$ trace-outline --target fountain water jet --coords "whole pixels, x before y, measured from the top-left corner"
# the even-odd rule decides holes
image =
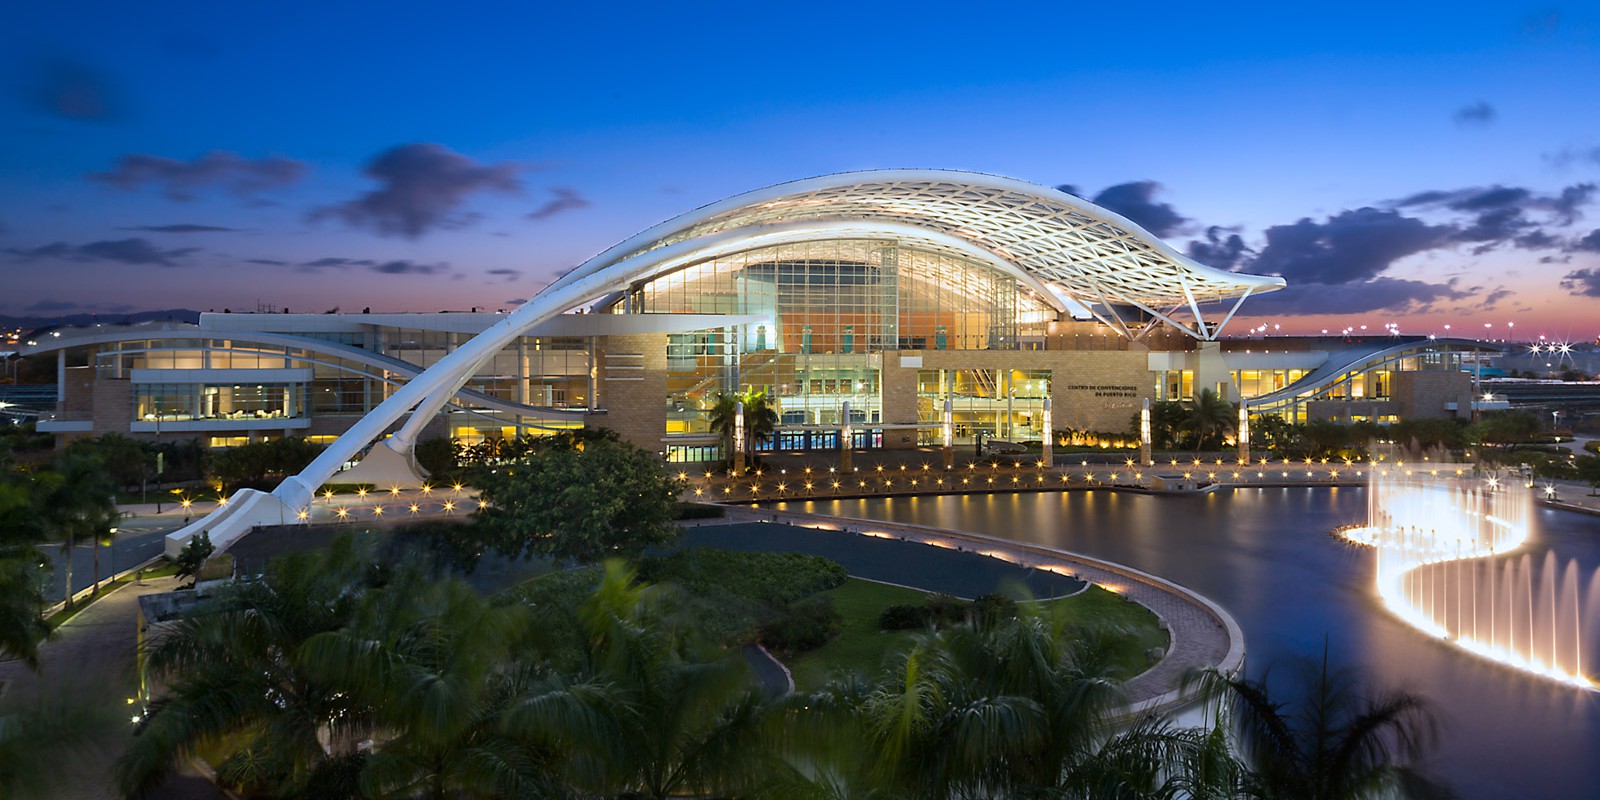
[[[1537,569],[1529,553],[1497,565],[1478,561],[1505,554],[1524,545],[1528,539],[1531,503],[1525,487],[1495,479],[1449,478],[1385,471],[1369,478],[1369,525],[1339,531],[1345,539],[1375,548],[1377,567],[1376,590],[1390,612],[1418,630],[1475,654],[1557,682],[1597,691],[1597,687],[1583,672],[1581,648],[1600,602],[1600,569],[1591,577],[1587,592],[1580,591],[1577,563],[1570,560],[1563,571],[1554,553],[1548,551]]]

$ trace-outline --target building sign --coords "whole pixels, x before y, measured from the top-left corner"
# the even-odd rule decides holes
[[[1066,391],[1073,391],[1092,392],[1094,397],[1101,398],[1136,398],[1140,396],[1138,387],[1129,385],[1103,385],[1075,384],[1065,386]]]

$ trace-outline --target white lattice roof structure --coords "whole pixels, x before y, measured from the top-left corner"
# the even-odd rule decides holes
[[[741,242],[758,239],[765,245],[831,238],[882,238],[974,259],[1012,275],[1059,311],[1077,304],[1131,339],[1140,338],[1151,327],[1124,312],[1134,307],[1199,339],[1213,340],[1248,296],[1284,288],[1283,278],[1226,272],[1196,263],[1124,217],[1063,192],[1012,179],[967,172],[939,170],[877,170],[830,175],[771,186],[714,203],[652,227],[594,257],[552,285],[553,289],[670,246],[708,258],[741,248]],[[1202,305],[1222,303],[1221,319],[1208,323]],[[683,265],[681,257],[662,264],[663,271]]]

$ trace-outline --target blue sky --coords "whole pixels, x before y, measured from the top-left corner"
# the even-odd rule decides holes
[[[818,4],[786,5],[272,4],[163,3],[158,6],[39,3],[8,15],[0,40],[0,314],[171,307],[422,310],[508,307],[559,272],[646,226],[721,197],[780,181],[864,167],[944,167],[996,173],[1115,199],[1110,205],[1218,266],[1285,274],[1294,290],[1247,306],[1244,324],[1303,330],[1397,321],[1413,332],[1516,322],[1518,330],[1571,338],[1600,334],[1600,216],[1600,88],[1600,9],[1542,4],[1346,3],[1333,6],[1161,3],[1124,7]]]

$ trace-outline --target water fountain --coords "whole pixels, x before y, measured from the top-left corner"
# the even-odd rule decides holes
[[[1531,506],[1529,491],[1520,481],[1469,477],[1438,477],[1418,472],[1392,469],[1373,472],[1369,481],[1369,525],[1340,531],[1346,539],[1375,548],[1377,564],[1376,590],[1390,612],[1417,629],[1474,654],[1555,681],[1592,690],[1597,689],[1584,672],[1582,648],[1600,600],[1600,569],[1583,585],[1576,562],[1570,560],[1563,569],[1552,551],[1537,559],[1531,554],[1503,558],[1528,540]]]

